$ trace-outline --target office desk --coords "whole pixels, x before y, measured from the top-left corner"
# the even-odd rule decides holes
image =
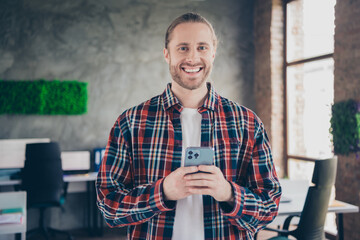
[[[97,177],[97,172],[92,172],[85,174],[77,174],[63,175],[63,179],[66,184],[73,183],[86,182],[87,202],[87,209],[86,213],[88,214],[88,230],[91,235],[100,235],[102,230],[102,219],[100,215],[99,217],[99,212],[96,205],[96,196],[95,185],[94,183]],[[20,178],[15,180],[0,180],[0,186],[17,186],[21,184]]]
[[[279,219],[275,219],[275,224],[283,223],[281,216],[296,215],[300,215],[302,211],[309,186],[309,182],[306,180],[298,180],[280,179],[280,183],[282,187],[282,196],[291,200],[288,202],[280,202],[279,209],[278,213]],[[339,240],[344,240],[343,223],[343,213],[354,213],[359,212],[359,207],[354,205],[339,201],[336,200],[331,202],[329,206],[328,211],[337,214],[338,224],[338,232]]]

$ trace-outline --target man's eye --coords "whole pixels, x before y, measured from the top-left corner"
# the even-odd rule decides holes
[[[180,47],[179,50],[182,51],[186,51],[187,49],[187,47]]]
[[[199,50],[206,50],[206,47],[205,46],[201,46],[200,45]]]

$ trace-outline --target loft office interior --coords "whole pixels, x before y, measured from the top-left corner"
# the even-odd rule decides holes
[[[254,110],[262,119],[269,134],[279,175],[283,177],[311,179],[313,164],[312,159],[323,158],[334,153],[329,130],[330,106],[335,103],[354,99],[359,102],[359,75],[357,67],[359,47],[357,3],[353,1],[333,1],[329,11],[326,7],[328,1],[317,1],[319,5],[314,6],[306,0],[298,1],[202,1],[167,2],[155,1],[151,4],[143,2],[97,3],[86,1],[79,3],[64,2],[55,4],[26,1],[2,1],[1,6],[1,60],[0,79],[17,81],[54,80],[74,80],[81,83],[87,83],[87,112],[79,115],[21,114],[0,114],[0,139],[48,139],[59,142],[63,151],[88,151],[90,155],[89,168],[93,169],[94,156],[93,149],[105,147],[111,126],[122,111],[162,92],[170,78],[167,65],[162,56],[163,36],[169,22],[176,16],[188,11],[198,11],[212,22],[221,41],[218,50],[211,79],[216,89],[223,95]],[[340,200],[359,206],[357,190],[357,163],[355,153],[339,155],[338,169],[334,195]],[[80,184],[75,187],[69,184],[69,188],[80,188],[69,193],[62,219],[51,214],[50,221],[54,227],[66,229],[86,228],[87,222],[85,211],[79,206],[86,201],[86,187]],[[357,239],[355,230],[360,225],[357,213],[344,215],[344,230],[346,238]],[[314,35],[320,40],[324,33],[328,41],[319,40],[315,48],[310,46],[317,41],[304,42],[292,38],[306,32],[309,24],[315,28]],[[28,229],[34,228],[37,223],[37,213],[28,211]],[[333,24],[330,37],[325,33],[330,27],[329,22]],[[310,16],[299,9],[308,7]],[[332,225],[337,227],[336,217],[332,217]],[[316,106],[326,106],[317,111]]]

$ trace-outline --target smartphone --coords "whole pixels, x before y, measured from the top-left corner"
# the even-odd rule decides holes
[[[214,159],[213,161],[214,155],[214,151],[212,148],[208,147],[187,147],[185,153],[185,161],[184,166],[190,166],[209,165],[213,165]]]

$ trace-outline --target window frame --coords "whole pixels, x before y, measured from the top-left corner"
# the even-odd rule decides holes
[[[284,18],[283,33],[284,42],[283,49],[283,77],[284,83],[283,81],[284,89],[284,117],[285,139],[284,143],[285,151],[285,173],[288,177],[288,168],[290,159],[298,160],[310,162],[314,162],[319,159],[314,158],[310,158],[305,156],[299,155],[293,155],[289,154],[288,142],[289,140],[288,117],[288,107],[287,98],[288,94],[287,89],[287,69],[292,66],[306,63],[313,62],[325,59],[333,58],[334,52],[330,53],[316,56],[308,58],[304,58],[294,61],[288,62],[287,57],[287,4],[299,0],[283,0],[283,14]]]

